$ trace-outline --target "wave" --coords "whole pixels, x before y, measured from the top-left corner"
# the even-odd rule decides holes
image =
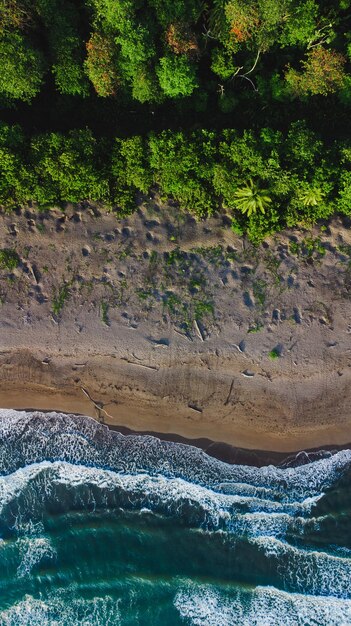
[[[351,622],[351,602],[349,601],[285,593],[269,587],[257,587],[253,589],[226,588],[216,589],[209,585],[198,585],[181,581],[179,592],[174,593],[173,604],[180,617],[179,623],[195,626],[232,626],[236,624],[243,626],[319,626],[349,626]],[[109,596],[88,599],[70,600],[69,593],[61,592],[56,598],[52,597],[42,600],[29,596],[9,609],[0,613],[0,626],[75,626],[79,623],[85,626],[120,626],[123,622],[123,611],[120,600]],[[153,624],[144,620],[133,623]]]
[[[302,624],[351,625],[350,492],[351,450],[343,450],[300,465],[289,462],[287,467],[230,465],[209,456],[193,446],[166,442],[150,436],[121,435],[86,417],[54,413],[0,411],[0,538],[0,587],[9,604],[0,602],[0,625],[70,624],[188,624],[209,626]],[[161,617],[136,618],[136,610],[145,615],[145,604],[155,597],[151,607],[160,606]],[[81,598],[84,585],[90,586],[90,597]],[[62,586],[71,586],[71,602],[62,590]],[[106,590],[101,597],[94,591],[101,588],[102,580]]]
[[[173,478],[145,473],[129,474],[76,465],[65,462],[44,461],[20,469],[9,475],[0,477],[0,519],[4,533],[5,523],[8,528],[14,528],[18,533],[23,528],[27,534],[29,524],[37,524],[48,507],[57,513],[79,508],[95,510],[96,508],[121,507],[132,510],[152,510],[153,512],[186,520],[189,525],[209,530],[223,529],[238,535],[257,535],[264,531],[274,535],[286,533],[291,519],[295,516],[297,525],[303,524],[303,516],[307,516],[320,496],[313,498],[309,497],[301,502],[276,502],[263,497],[243,495],[239,486],[239,493],[224,494],[207,487],[188,482],[181,478]]]
[[[286,502],[318,496],[351,471],[351,450],[343,450],[325,458],[297,467],[280,468],[271,465],[259,468],[242,465],[230,465],[213,458],[194,446],[164,441],[152,436],[124,435],[112,431],[88,417],[57,413],[24,412],[0,409],[0,475],[10,474],[19,468],[46,460],[60,461],[112,470],[116,472],[158,474],[172,478],[179,477],[191,483],[207,486],[218,492],[247,494],[251,498],[255,491],[260,498],[262,490],[267,490],[268,498]]]
[[[27,574],[39,558],[53,558],[54,552],[46,541],[34,537],[43,526],[46,511],[62,515],[70,511],[115,510],[120,516],[129,511],[144,515],[154,514],[169,519],[185,528],[193,529],[205,533],[223,533],[216,547],[232,555],[233,563],[247,559],[249,563],[256,561],[256,571],[242,563],[240,573],[235,565],[226,573],[252,584],[259,574],[270,576],[278,587],[296,592],[301,591],[308,593],[341,597],[350,597],[351,560],[321,551],[298,548],[287,543],[288,535],[303,534],[303,524],[308,523],[313,500],[292,504],[276,503],[234,495],[222,494],[205,487],[188,483],[182,479],[144,474],[119,474],[111,471],[72,465],[65,462],[46,462],[18,470],[10,476],[0,478],[0,517],[3,533],[15,530],[19,536],[28,535],[29,523],[33,529],[34,542],[18,567],[18,573]]]
[[[42,600],[27,596],[23,601],[4,611],[0,615],[0,626],[58,626],[62,624],[64,626],[76,626],[81,623],[84,626],[117,626],[121,623],[118,602],[112,598],[106,597],[102,598],[96,597],[90,600],[72,600],[63,595],[62,597],[50,598],[46,600]]]
[[[296,594],[291,594],[268,587],[257,587],[253,589],[241,589],[233,590],[222,593],[210,586],[199,586],[192,585],[179,591],[174,602],[177,609],[186,622],[194,626],[232,626],[236,624],[243,626],[295,626],[349,626],[351,622],[351,601],[342,600]]]

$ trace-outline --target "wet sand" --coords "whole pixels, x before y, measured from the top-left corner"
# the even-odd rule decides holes
[[[155,437],[161,440],[193,446],[199,448],[215,458],[230,464],[248,465],[258,467],[269,465],[275,465],[294,466],[304,464],[323,457],[328,453],[333,454],[340,450],[351,448],[351,443],[340,445],[328,445],[307,449],[288,452],[282,452],[271,450],[241,448],[230,444],[205,438],[190,438],[174,433],[166,433],[149,430],[133,430],[125,426],[114,424],[104,425],[108,428],[126,436],[145,435]],[[39,411],[45,413],[57,412],[69,414],[73,412],[77,415],[85,415],[89,413],[79,413],[73,410],[65,410],[65,401],[61,404],[60,408],[53,409],[47,406],[47,402],[42,402],[40,407],[11,406],[5,408],[14,408],[28,412]],[[67,409],[75,405],[73,398],[67,398]],[[9,400],[11,404],[16,398],[10,395]],[[38,398],[38,394],[33,396],[34,401]],[[96,420],[96,416],[89,416]],[[79,405],[80,410],[83,405]]]
[[[10,380],[0,382],[0,404],[2,408],[53,410],[88,415],[108,425],[130,429],[134,431],[160,433],[167,438],[173,434],[193,441],[203,439],[245,449],[273,451],[287,453],[330,445],[343,445],[351,441],[351,424],[336,410],[333,420],[320,419],[316,413],[317,401],[303,414],[287,414],[288,402],[284,403],[285,416],[279,414],[279,404],[267,396],[267,386],[272,384],[262,379],[260,389],[256,389],[257,401],[248,385],[253,381],[244,379],[246,386],[240,389],[241,397],[250,399],[241,403],[230,419],[226,418],[228,407],[219,404],[216,398],[201,411],[191,408],[181,385],[183,378],[177,380],[175,372],[170,372],[175,397],[179,391],[178,401],[164,396],[161,388],[158,395],[154,379],[154,395],[150,394],[151,381],[144,380],[143,393],[134,393],[132,386],[123,391],[114,390],[111,381],[128,377],[128,372],[123,372],[124,363],[99,371],[96,363],[85,374],[81,371],[79,383],[72,381],[72,364],[66,362],[60,366],[43,365],[38,360],[35,367],[33,356],[26,354],[31,364],[26,366],[23,352],[20,358],[21,366],[13,363],[13,370],[22,374],[22,382]],[[223,394],[228,378],[216,371],[211,380],[219,395]],[[28,383],[23,380],[31,376],[39,380],[45,378],[45,384]],[[270,409],[270,414],[259,399],[262,395]],[[252,416],[253,410],[259,411],[262,406],[262,413],[257,412],[257,420]],[[159,384],[164,385],[164,372],[160,377]],[[135,382],[140,391],[140,380]],[[304,393],[308,394],[309,390],[305,385]],[[100,385],[103,379],[105,389]],[[278,387],[282,383],[278,377]],[[101,358],[105,364],[108,359]],[[318,401],[323,402],[323,395]],[[336,407],[338,400],[334,397]],[[327,409],[324,405],[324,416]],[[197,376],[200,381],[199,371]]]

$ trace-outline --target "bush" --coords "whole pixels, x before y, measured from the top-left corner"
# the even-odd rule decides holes
[[[52,133],[36,137],[32,142],[31,149],[31,156],[33,167],[37,178],[32,198],[40,204],[47,204],[59,202],[77,202],[87,199],[99,201],[109,201],[109,195],[108,182],[102,170],[97,167],[97,143],[90,131],[86,130],[70,131],[66,136],[58,133]]]
[[[9,126],[5,124],[0,124],[0,204],[7,208],[12,208],[17,205],[22,204],[31,197],[30,184],[32,173],[25,163],[27,148],[27,142],[19,126]]]
[[[136,192],[147,193],[152,183],[152,174],[147,159],[145,142],[142,137],[136,136],[126,140],[116,139],[112,151],[111,169],[112,179],[111,183],[112,187],[112,194],[113,202],[119,206],[123,213],[129,212],[135,208],[136,204]]]
[[[337,210],[341,212],[346,215],[351,216],[351,171],[342,171],[340,178],[340,189],[336,204]]]
[[[157,135],[152,134],[149,141],[150,153],[150,164],[153,171],[154,181],[165,195],[171,196],[183,206],[199,216],[210,214],[216,204],[212,187],[212,178],[213,160],[215,155],[214,134],[204,130],[186,137],[183,133],[173,133],[169,131],[165,131]]]

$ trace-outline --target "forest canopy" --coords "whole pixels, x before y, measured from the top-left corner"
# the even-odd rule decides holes
[[[233,227],[257,240],[279,228],[325,219],[336,211],[351,214],[351,58],[351,1],[318,2],[311,0],[31,0],[0,0],[0,101],[2,122],[0,128],[0,203],[8,209],[32,201],[42,205],[89,200],[102,202],[121,215],[134,209],[138,194],[146,194],[155,188],[201,218],[221,208],[232,214]]]

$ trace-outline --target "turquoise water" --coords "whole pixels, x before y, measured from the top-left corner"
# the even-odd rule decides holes
[[[85,417],[0,410],[0,625],[83,626],[137,625],[266,626],[351,625],[351,450],[322,454],[320,459],[300,465],[296,462],[284,467],[255,467],[225,464],[190,446],[165,442],[146,436],[123,437]]]

